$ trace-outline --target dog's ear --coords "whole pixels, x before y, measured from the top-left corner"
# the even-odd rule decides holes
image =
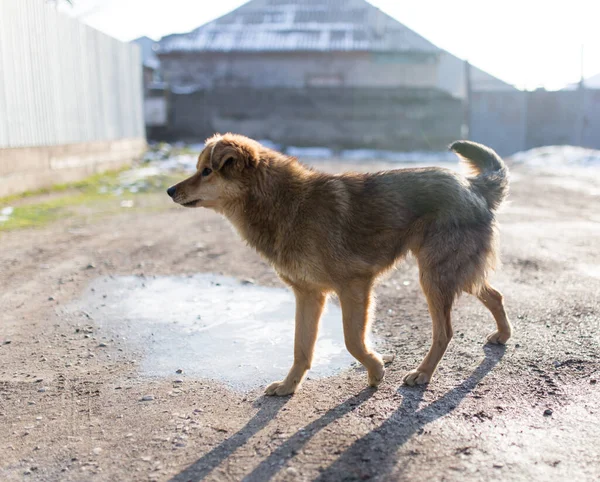
[[[215,171],[219,171],[227,169],[233,169],[242,170],[247,167],[257,167],[259,160],[259,156],[258,149],[251,143],[243,140],[221,139],[213,147],[210,160],[211,168]]]

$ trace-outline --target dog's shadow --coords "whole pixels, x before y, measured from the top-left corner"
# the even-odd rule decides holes
[[[338,459],[321,473],[316,480],[323,481],[351,479],[362,479],[385,475],[393,469],[396,461],[395,456],[399,448],[426,425],[452,412],[458,405],[501,360],[505,352],[504,346],[484,346],[485,358],[473,373],[463,382],[440,398],[423,408],[418,408],[423,398],[425,387],[401,387],[398,392],[403,396],[401,406],[380,426],[356,441],[340,455]],[[247,482],[261,482],[269,480],[279,472],[302,448],[311,438],[328,425],[354,410],[370,398],[375,391],[374,389],[365,389],[329,411],[294,434],[267,457],[249,474],[243,480]],[[170,480],[176,482],[201,481],[240,447],[269,423],[287,402],[287,398],[262,398],[260,411],[238,432]]]

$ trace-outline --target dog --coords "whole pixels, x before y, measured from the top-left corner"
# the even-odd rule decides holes
[[[497,264],[497,234],[495,213],[508,193],[508,170],[502,159],[488,147],[468,141],[458,141],[449,146],[472,171],[466,177],[440,167],[410,168],[371,173],[326,174],[304,166],[294,158],[288,157],[244,136],[232,134],[217,135],[208,139],[198,159],[196,173],[166,191],[173,201],[188,208],[210,208],[226,217],[244,240],[270,262],[282,280],[293,289],[296,300],[294,362],[285,379],[271,384],[265,389],[268,395],[284,396],[296,392],[310,368],[321,315],[329,293],[336,293],[341,304],[345,344],[348,350],[367,370],[369,386],[377,387],[385,375],[384,365],[392,357],[382,357],[366,344],[373,301],[372,291],[376,280],[411,251],[417,259],[420,275],[420,284],[426,297],[433,327],[432,345],[418,368],[407,373],[403,380],[406,385],[421,385],[429,382],[452,337],[451,310],[454,300],[463,292],[475,295],[493,314],[497,328],[487,339],[488,343],[503,344],[511,337],[512,328],[504,308],[502,294],[488,283],[487,275]]]

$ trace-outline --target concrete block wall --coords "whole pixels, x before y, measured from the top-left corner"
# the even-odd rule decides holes
[[[509,155],[516,152],[549,145],[572,145],[600,149],[600,90],[585,89],[570,91],[543,91],[525,92],[521,91],[509,92],[503,91],[473,92],[470,108],[470,139],[483,143],[495,149],[502,155]]]
[[[31,147],[0,149],[0,197],[8,196],[26,191],[34,190],[53,185],[76,181],[87,176],[122,167],[130,164],[132,160],[140,157],[146,149],[146,143],[145,139],[134,138],[111,141],[101,141],[53,146]]]
[[[326,146],[336,148],[371,148],[401,150],[444,150],[450,142],[459,138],[463,117],[462,104],[460,100],[435,89],[412,89],[406,88],[386,89],[334,88],[274,89],[221,88],[171,96],[171,114],[168,132],[172,139],[202,140],[216,132],[235,132],[259,139],[268,139],[284,145],[309,146]]]

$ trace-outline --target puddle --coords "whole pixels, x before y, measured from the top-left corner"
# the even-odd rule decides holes
[[[245,284],[235,279],[206,274],[189,277],[167,277],[145,278],[132,276],[99,278],[92,283],[84,298],[75,304],[72,308],[88,312],[105,334],[123,339],[132,348],[145,354],[140,362],[142,375],[175,377],[176,370],[183,369],[186,376],[193,376],[221,381],[236,389],[250,389],[283,378],[292,365],[295,303],[291,292],[283,288],[269,288]],[[314,378],[331,376],[349,367],[354,360],[346,351],[343,339],[341,309],[330,302],[322,319],[315,359],[309,377]]]
[[[600,279],[600,265],[596,265],[582,264],[580,265],[579,266],[579,271],[588,276],[591,277],[595,278]]]

